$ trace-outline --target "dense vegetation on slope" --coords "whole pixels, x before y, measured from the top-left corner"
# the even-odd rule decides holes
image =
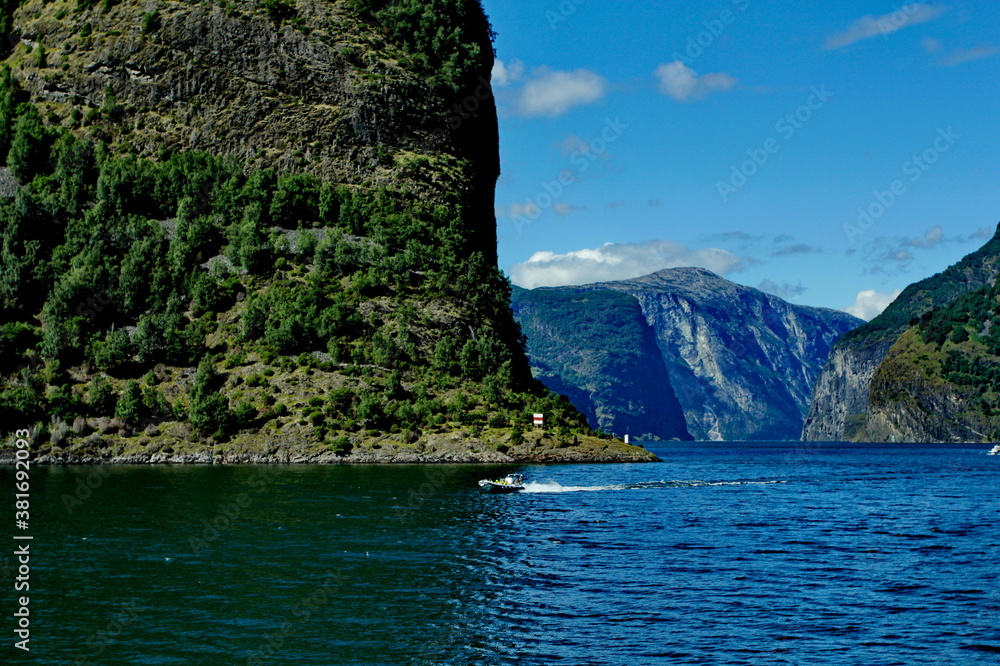
[[[874,373],[901,335],[921,317],[936,308],[942,308],[964,295],[992,284],[1000,271],[1000,227],[996,235],[980,248],[943,272],[908,286],[881,315],[842,337],[834,346],[828,363],[816,384],[813,400],[803,433],[803,440],[853,440],[877,436],[865,427]]]
[[[163,145],[153,155],[120,118],[136,116],[135,128],[153,114],[119,103],[110,86],[99,108],[84,99],[52,105],[44,92],[24,90],[21,83],[60,59],[63,72],[73,73],[72,47],[57,58],[38,44],[18,44],[0,74],[0,156],[20,183],[12,197],[0,200],[3,269],[0,278],[0,416],[8,423],[35,423],[56,452],[61,446],[75,453],[167,451],[186,441],[195,448],[207,438],[249,451],[264,433],[276,441],[298,441],[343,454],[354,448],[379,447],[386,433],[398,433],[393,445],[419,449],[432,433],[479,438],[504,450],[525,440],[520,426],[541,410],[562,441],[590,431],[576,409],[532,381],[509,306],[510,286],[493,262],[493,219],[482,219],[482,201],[493,196],[478,190],[493,168],[471,165],[463,136],[478,127],[472,120],[419,154],[358,129],[343,139],[346,164],[365,165],[352,141],[374,141],[382,156],[356,178],[335,180],[342,167],[275,169],[228,154]],[[462,91],[473,74],[489,72],[488,28],[478,0],[368,3],[376,25],[433,75],[438,96]],[[219,21],[262,11],[270,20],[289,23],[281,35],[311,34],[292,2],[230,5]],[[139,14],[144,35],[178,18],[166,10],[186,5],[165,2],[155,20],[123,5],[110,15],[122,23]],[[95,22],[111,7],[77,7]],[[338,19],[357,32],[365,21],[343,13]],[[69,10],[58,10],[45,25],[56,31]],[[94,41],[91,32],[74,38],[85,48]],[[36,19],[51,9],[37,1]]]
[[[570,398],[571,402],[586,415],[591,427],[620,435],[629,433],[634,440],[691,440],[681,407],[673,391],[667,371],[656,344],[655,333],[647,323],[638,300],[630,295],[611,291],[579,291],[568,288],[527,290],[514,287],[512,308],[528,339],[527,349],[535,376],[551,389]]]
[[[871,410],[878,418],[869,417],[864,435],[874,434],[895,440],[922,441],[995,441],[1000,439],[1000,282],[965,294],[946,306],[928,312],[913,322],[914,326],[900,337],[876,372],[872,383]]]
[[[373,17],[382,27],[384,33],[410,56],[409,68],[423,73],[432,84],[445,87],[457,92],[478,82],[477,78],[491,69],[493,62],[492,44],[483,40],[486,35],[491,39],[495,36],[483,13],[479,0],[349,0],[352,8]],[[441,21],[446,16],[448,23]]]

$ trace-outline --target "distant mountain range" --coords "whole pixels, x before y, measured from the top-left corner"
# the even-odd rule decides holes
[[[686,428],[684,413],[671,385],[667,368],[657,346],[655,330],[647,323],[638,300],[627,294],[610,291],[583,291],[564,289],[540,289],[532,291],[515,288],[512,303],[514,312],[528,338],[528,347],[534,373],[547,387],[566,396],[586,416],[591,427],[618,434],[628,434],[639,440],[664,439],[692,439]]]
[[[864,322],[842,311],[794,305],[767,293],[733,283],[701,268],[677,268],[630,280],[534,290],[514,289],[513,310],[527,337],[528,352],[534,374],[550,388],[564,394],[590,419],[592,426],[657,439],[742,440],[798,440],[815,382],[835,340]]]
[[[1000,437],[1000,395],[1000,314],[995,286],[1000,269],[1000,227],[996,235],[982,247],[943,272],[909,286],[881,315],[838,340],[815,388],[812,404],[801,437],[807,440],[898,441],[994,441]]]

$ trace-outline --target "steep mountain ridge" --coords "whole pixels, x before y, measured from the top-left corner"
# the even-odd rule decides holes
[[[944,271],[907,287],[882,314],[843,337],[835,345],[814,389],[812,403],[802,431],[802,439],[809,441],[829,441],[852,440],[876,435],[865,430],[872,381],[878,368],[905,331],[911,327],[916,319],[936,308],[944,307],[964,295],[992,284],[1000,272],[1000,226],[996,234],[980,248]]]
[[[609,290],[629,295],[637,301],[649,327],[654,331],[659,354],[666,366],[672,388],[683,409],[688,431],[698,440],[797,439],[811,394],[811,387],[834,341],[861,321],[840,311],[792,305],[773,295],[728,281],[702,268],[676,268],[633,279],[554,289],[566,293]],[[531,356],[534,368],[551,364],[550,357]],[[628,398],[641,403],[642,395]],[[529,329],[529,353],[533,347]]]
[[[926,313],[916,324],[901,335],[877,369],[872,381],[866,418],[855,436],[858,441],[895,442],[984,442],[1000,440],[1000,283],[996,283],[965,294],[946,306]]]
[[[514,314],[527,338],[527,349],[535,376],[554,392],[568,396],[571,402],[586,415],[591,426],[609,433],[626,434],[639,441],[680,439],[690,440],[683,412],[672,388],[666,366],[659,354],[654,330],[647,323],[637,300],[627,294],[610,291],[589,291],[566,289],[547,289],[527,290],[515,287],[512,296]]]
[[[418,21],[397,29],[385,7],[408,4],[394,2],[299,0],[234,0],[219,4],[170,0],[152,5],[131,0],[79,3],[75,11],[41,0],[31,0],[19,6],[10,42],[15,45],[7,61],[44,118],[70,127],[80,122],[83,132],[142,157],[156,158],[165,151],[193,150],[236,157],[249,167],[308,172],[337,183],[374,186],[406,181],[424,198],[440,197],[440,183],[463,193],[482,224],[468,231],[478,235],[477,249],[495,262],[495,231],[491,226],[494,184],[499,174],[498,124],[488,76],[493,63],[492,33],[478,0],[434,0],[426,8],[448,21],[458,40],[437,45],[441,53],[430,56],[407,43],[409,33],[419,34]],[[446,79],[437,68],[450,52],[465,64]],[[426,161],[430,154],[445,162],[444,169]],[[84,115],[74,121],[74,109]]]

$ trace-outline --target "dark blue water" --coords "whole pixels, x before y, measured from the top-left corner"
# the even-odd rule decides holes
[[[33,633],[30,659],[4,647],[4,662],[63,664],[989,664],[1000,663],[1000,456],[986,456],[984,446],[897,446],[684,444],[658,448],[664,464],[523,466],[530,491],[515,495],[482,495],[475,480],[512,468],[465,466],[444,467],[112,468],[102,477],[92,468],[33,469]],[[7,489],[12,475],[7,468],[0,475]]]

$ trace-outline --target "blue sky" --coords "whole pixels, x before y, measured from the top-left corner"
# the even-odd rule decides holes
[[[658,2],[582,0],[484,0],[498,38],[493,83],[500,114],[502,174],[496,192],[500,266],[520,286],[571,284],[636,276],[671,266],[702,265],[734,281],[770,291],[797,303],[845,309],[870,319],[900,288],[942,270],[985,242],[1000,222],[1000,87],[1000,3],[984,0],[931,3],[848,2],[832,3],[744,0]]]

